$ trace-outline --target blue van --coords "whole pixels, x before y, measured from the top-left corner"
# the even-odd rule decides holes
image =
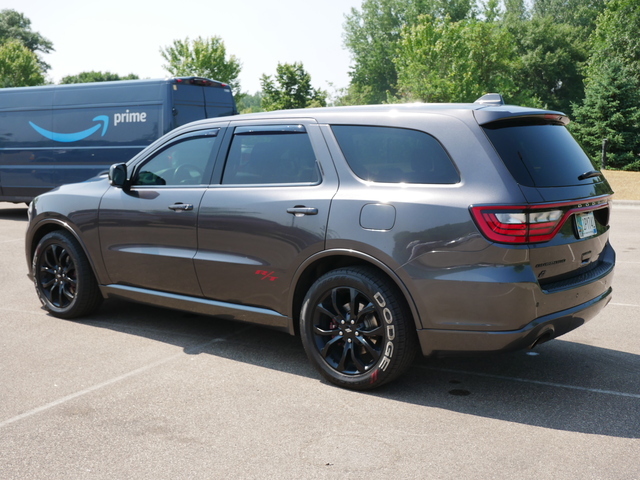
[[[80,182],[108,169],[114,163],[125,162],[168,131],[195,120],[238,114],[230,86],[220,82],[198,77],[183,77],[158,80],[139,80],[0,89],[0,201],[29,202],[36,196],[62,184]]]

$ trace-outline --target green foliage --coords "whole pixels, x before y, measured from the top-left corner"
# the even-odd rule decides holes
[[[253,113],[260,112],[264,111],[261,104],[262,98],[262,92],[257,92],[253,95],[245,93],[235,97],[237,105],[237,109],[239,113],[243,114],[248,113]]]
[[[603,139],[607,138],[609,142],[608,155],[608,166],[618,169],[633,170],[640,170],[640,104],[640,81],[629,72],[629,68],[613,57],[593,71],[587,80],[584,102],[579,106],[574,106],[575,122],[570,125],[572,131],[589,156],[600,166],[601,148]]]
[[[175,40],[172,45],[160,49],[161,54],[167,64],[162,66],[171,76],[198,76],[220,81],[229,84],[236,95],[240,93],[240,85],[238,79],[242,65],[235,55],[227,56],[226,48],[222,39],[216,36],[206,38],[200,37],[195,39]]]
[[[410,98],[470,98],[477,89],[498,90],[511,102],[518,102],[565,111],[569,111],[572,102],[579,102],[583,95],[583,69],[588,56],[589,36],[595,29],[595,19],[608,0],[486,0],[477,3],[460,0],[364,0],[361,9],[352,9],[345,22],[345,45],[352,53],[351,85],[339,104],[378,103]],[[428,54],[426,44],[416,45],[419,29],[426,36],[424,15],[429,15],[434,28],[433,51]],[[489,42],[483,43],[483,33],[498,42],[499,48]],[[487,58],[483,60],[480,48],[486,48]],[[451,65],[447,66],[447,54],[453,54]],[[457,78],[462,84],[458,89],[453,84]],[[508,37],[504,29],[512,36],[510,42],[503,43]],[[438,66],[438,74],[430,70],[432,66]],[[402,52],[407,45],[412,51]],[[422,85],[427,81],[435,83],[431,85]],[[639,0],[614,0],[634,2]],[[464,59],[465,52],[471,56]]]
[[[518,62],[514,39],[511,34],[496,23],[486,22],[472,19],[454,22],[447,17],[443,20],[435,19],[430,16],[422,16],[418,23],[404,30],[395,61],[398,71],[398,94],[403,100],[433,102],[472,102],[487,92],[500,92],[507,98],[522,104],[536,104],[535,100],[525,95],[517,89],[512,77],[513,65]]]
[[[585,84],[585,98],[582,104],[574,106],[575,123],[573,130],[590,156],[596,158],[603,138],[609,138],[608,166],[628,170],[640,170],[640,68],[640,0],[610,0],[602,14],[598,17],[596,30],[593,36],[593,45],[587,68],[587,78]]]
[[[584,91],[582,68],[588,57],[587,46],[585,42],[580,41],[581,29],[573,25],[559,23],[549,16],[544,17],[535,17],[530,20],[516,20],[505,23],[506,28],[512,33],[515,43],[518,61],[507,67],[508,72],[520,91],[528,91],[530,95],[540,99],[543,107],[569,113],[572,103],[580,101]]]
[[[0,12],[0,47],[5,49],[2,55],[3,59],[3,72],[0,81],[1,86],[25,86],[38,85],[44,83],[44,77],[50,66],[38,56],[36,52],[48,53],[54,50],[52,42],[38,33],[31,30],[31,21],[22,14],[12,9],[5,9]],[[14,43],[21,46],[33,55],[28,55],[22,50],[10,45]],[[39,73],[32,71],[33,58],[39,68]],[[18,63],[13,67],[7,63],[14,60]]]
[[[17,40],[32,52],[38,51],[44,53],[49,53],[54,50],[52,42],[42,36],[38,33],[31,30],[31,21],[22,14],[14,10],[9,9],[0,10],[0,44],[5,43],[11,40]]]
[[[265,75],[261,76],[262,96],[262,107],[267,111],[298,108],[318,107],[322,107],[326,106],[326,92],[318,89],[314,89],[311,85],[311,77],[304,69],[302,63],[297,62],[292,64],[284,63],[285,64],[278,63],[275,78]]]
[[[596,19],[604,10],[608,0],[534,0],[532,10],[533,18],[539,18],[543,17],[550,18],[557,24],[565,24],[577,27],[581,35],[581,40],[586,40],[595,29]]]
[[[123,76],[109,72],[91,71],[85,71],[87,72],[82,72],[76,75],[66,76],[61,79],[60,84],[90,83],[93,82],[115,81],[124,80],[135,80],[140,78],[137,75],[131,74]]]
[[[342,101],[347,104],[362,103],[382,103],[396,95],[397,73],[393,59],[404,27],[414,25],[421,14],[429,14],[437,18],[443,18],[447,15],[454,21],[470,18],[476,14],[473,8],[475,2],[468,0],[364,0],[360,11],[352,7],[351,15],[346,15],[344,39],[346,48],[351,52],[353,63],[351,75],[351,84],[347,97]]]
[[[596,31],[593,40],[592,55],[589,62],[590,73],[595,69],[599,69],[601,64],[605,63],[611,58],[617,58],[629,68],[629,73],[640,80],[640,0],[611,0],[607,3],[607,7],[598,19]]]
[[[31,86],[41,85],[45,83],[44,76],[36,54],[23,45],[21,42],[15,40],[0,44],[0,88],[10,87]]]

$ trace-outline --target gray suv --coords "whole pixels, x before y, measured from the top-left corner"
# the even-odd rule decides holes
[[[115,297],[208,315],[222,316],[299,334],[311,363],[329,382],[349,388],[370,389],[392,380],[409,367],[417,351],[427,356],[502,351],[530,347],[570,331],[592,318],[610,301],[615,255],[608,241],[611,188],[564,127],[569,121],[562,113],[506,105],[482,99],[474,104],[410,104],[294,110],[203,120],[172,131],[125,164],[112,165],[110,172],[83,183],[64,186],[36,198],[30,205],[25,252],[39,299],[52,316],[69,318],[87,315],[105,298]]]

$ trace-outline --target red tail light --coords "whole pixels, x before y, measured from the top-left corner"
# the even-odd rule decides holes
[[[554,204],[507,206],[474,206],[470,207],[474,220],[486,238],[495,242],[511,244],[524,244],[545,242],[551,240],[559,231],[570,216],[577,212],[593,211],[608,208],[608,198],[585,202],[575,202]]]

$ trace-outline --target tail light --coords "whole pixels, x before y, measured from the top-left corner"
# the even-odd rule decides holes
[[[470,206],[474,220],[485,237],[494,242],[512,244],[525,244],[546,242],[554,238],[557,233],[571,216],[576,213],[608,209],[609,203],[607,198],[586,202],[574,202],[554,204],[509,206]],[[604,225],[608,224],[608,215],[597,215],[598,220]]]

